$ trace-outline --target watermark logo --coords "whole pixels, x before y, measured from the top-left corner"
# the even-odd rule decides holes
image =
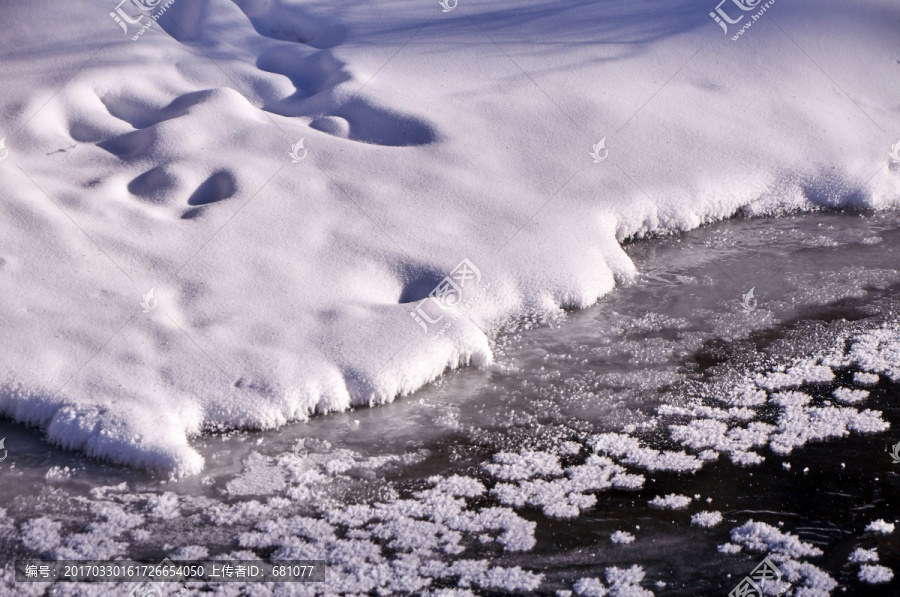
[[[149,581],[143,581],[131,590],[128,597],[163,597],[163,588],[160,583]]]
[[[8,452],[5,448],[5,439],[7,438],[3,437],[5,438],[0,438],[0,449],[2,449],[3,453],[2,457],[0,457],[0,462],[4,461],[7,457],[8,456]]]
[[[900,163],[900,140],[892,148],[891,154],[889,154],[892,159],[892,163]],[[0,147],[2,147],[2,141],[0,141]]]
[[[471,308],[477,295],[464,302],[463,298],[470,295],[473,288],[479,285],[482,276],[480,271],[467,257],[459,263],[449,276],[445,277],[430,293],[428,297],[420,301],[409,314],[423,330],[426,335],[430,326],[438,323],[448,316],[448,320],[437,333],[438,338],[462,314]],[[481,288],[478,293],[484,292],[485,288]]]
[[[455,9],[458,4],[458,0],[441,0],[439,3],[442,8],[443,8],[442,12],[445,13],[449,12]]]
[[[125,35],[129,35],[129,25],[140,27],[136,34],[132,37],[133,41],[137,39],[158,20],[176,0],[169,0],[160,7],[162,0],[121,0],[114,10],[108,14],[122,29]],[[126,4],[132,6],[127,10],[122,6]],[[135,8],[138,12],[134,13]],[[153,13],[157,8],[157,12]]]
[[[303,160],[307,155],[307,151],[304,147],[304,142],[305,138],[301,138],[298,142],[293,145],[289,154],[292,159],[292,163],[297,163]],[[299,154],[302,149],[302,156]]]
[[[4,160],[9,156],[9,152],[5,145],[6,137],[0,139],[0,161]]]
[[[306,458],[309,454],[309,450],[305,447],[305,440],[301,438],[296,443],[293,447],[293,454],[294,458],[298,460],[302,460]]]
[[[729,597],[763,597],[764,594],[762,586],[769,582],[778,583],[781,581],[782,574],[778,567],[767,557],[729,593]],[[786,591],[789,585],[780,590],[776,595],[780,595]]]
[[[132,0],[122,0],[116,7],[115,11],[109,13],[109,15],[122,29],[126,36],[128,33],[128,24],[137,25],[141,26],[142,22],[143,14],[139,14],[135,17],[128,14],[125,11],[122,7],[123,4],[130,3]]]
[[[151,288],[147,293],[143,295],[143,299],[141,303],[140,303],[144,313],[148,313],[152,311],[156,308],[157,304],[157,300],[154,296],[155,288]]]
[[[760,8],[758,12],[750,16],[750,20],[744,23],[732,38],[734,42],[748,29],[774,4],[775,0],[770,0],[760,7],[759,6],[762,0],[721,0],[712,12],[709,13],[710,17],[721,27],[726,35],[729,34],[729,25],[738,25],[748,15],[742,14]],[[730,10],[731,14],[722,7],[730,2],[741,12],[736,12],[732,7]],[[731,17],[736,14],[736,18]]]
[[[594,159],[594,163],[599,163],[607,159],[609,152],[605,145],[606,138],[605,137],[599,141],[599,142],[592,146],[592,150],[590,153],[591,157]]]
[[[751,312],[756,309],[757,305],[757,300],[754,296],[755,286],[746,293],[742,295],[741,304],[743,310],[747,313]]]
[[[900,442],[899,442],[893,446],[893,450],[890,454],[894,464],[900,464]]]
[[[152,581],[142,581],[129,593],[129,597],[162,597],[168,593],[164,589],[161,583]],[[168,558],[165,558],[156,566],[169,569],[171,575],[175,575],[177,566]],[[184,589],[179,593],[183,593]]]

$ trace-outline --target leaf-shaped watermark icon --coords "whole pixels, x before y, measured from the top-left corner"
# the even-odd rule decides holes
[[[606,138],[605,137],[599,141],[599,142],[592,146],[592,150],[590,153],[591,157],[594,159],[594,163],[599,163],[608,158],[609,152],[605,145]]]
[[[745,312],[749,313],[756,309],[757,305],[757,300],[754,296],[755,286],[746,293],[742,295],[741,305]]]
[[[892,150],[889,155],[892,159],[892,163],[900,163],[900,140],[892,148]]]
[[[157,305],[157,300],[154,296],[155,288],[151,288],[147,293],[143,295],[141,304],[144,313],[148,313],[155,309]]]
[[[305,138],[301,138],[300,140],[293,145],[289,154],[292,159],[292,163],[296,163],[302,161],[307,155],[307,151],[304,147],[304,142]],[[300,153],[302,150],[302,156]]]
[[[894,464],[900,463],[900,442],[899,442],[893,446],[893,450],[890,454],[892,458]]]

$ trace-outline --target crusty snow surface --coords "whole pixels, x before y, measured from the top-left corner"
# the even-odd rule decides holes
[[[514,408],[497,413],[498,433],[462,424],[480,443],[477,459],[452,471],[435,471],[432,449],[460,443],[450,416],[443,424],[452,435],[430,442],[389,441],[404,425],[380,425],[415,402],[431,413],[450,408],[447,403],[412,400],[386,408],[321,419],[292,429],[341,426],[360,431],[351,438],[377,437],[370,455],[316,438],[304,440],[305,457],[273,444],[273,433],[232,432],[203,437],[212,464],[208,475],[168,481],[131,476],[131,482],[103,482],[99,469],[115,469],[71,455],[73,468],[27,463],[4,472],[7,495],[33,472],[44,471],[33,492],[24,489],[0,509],[0,543],[17,557],[96,559],[164,553],[171,558],[315,558],[324,560],[329,570],[326,583],[211,586],[193,582],[184,595],[320,595],[418,594],[439,597],[510,593],[647,597],[678,589],[680,571],[707,560],[713,543],[722,555],[713,568],[717,583],[723,577],[722,559],[745,574],[766,556],[778,567],[782,579],[767,583],[764,594],[809,597],[885,589],[893,579],[891,542],[896,515],[861,496],[870,488],[886,487],[862,471],[850,485],[816,482],[803,499],[806,475],[820,476],[847,445],[841,439],[866,434],[868,454],[881,454],[876,474],[892,465],[880,449],[897,411],[883,410],[900,380],[900,325],[888,308],[888,319],[839,320],[785,329],[785,337],[754,358],[755,345],[734,352],[701,384],[679,384],[677,374],[664,377],[671,390],[643,421],[603,430],[562,425],[542,425]],[[641,355],[633,330],[651,331],[644,344],[656,345],[666,329],[690,332],[689,321],[650,312],[611,334],[624,349]],[[58,583],[50,592],[82,597],[128,592],[132,586]],[[754,490],[736,504],[734,492],[703,484],[713,476],[738,487],[749,478],[773,488],[776,498]],[[0,594],[42,595],[45,585],[14,583],[11,566],[0,568]],[[877,295],[876,278],[884,288],[898,278],[893,272],[871,277],[855,274],[841,286],[848,297],[863,283]],[[809,498],[843,494],[843,503],[830,500],[825,523],[805,518]],[[661,543],[679,535],[688,547],[686,565],[658,550]],[[547,536],[566,525],[584,532],[576,550]],[[733,298],[728,322],[737,335],[747,332],[737,319],[750,319]],[[560,574],[553,560],[577,550],[586,559]],[[788,470],[795,463],[794,485],[778,490],[778,462]],[[497,345],[498,367],[515,368],[504,337]],[[581,363],[592,348],[573,343],[565,362]],[[830,298],[835,280],[825,280],[818,291]],[[359,419],[379,417],[368,436]],[[651,505],[661,517],[662,531],[647,513]],[[560,329],[536,330],[528,336],[560,334]],[[571,400],[587,403],[576,385]],[[550,371],[520,378],[530,384]],[[865,466],[857,451],[850,469]],[[880,304],[872,299],[857,302],[866,309]],[[232,449],[243,455],[238,474]],[[638,371],[648,377],[659,360]],[[656,485],[663,475],[677,476],[664,485]],[[722,595],[743,577],[732,576]],[[412,417],[416,435],[426,428]],[[803,304],[789,293],[782,302]],[[525,404],[548,409],[549,401]],[[526,394],[543,398],[546,388]],[[826,216],[831,222],[855,216]],[[820,456],[808,459],[817,443]]]
[[[759,214],[846,204],[886,210],[900,203],[900,170],[888,154],[900,135],[900,39],[896,34],[900,9],[894,0],[777,2],[735,42],[709,17],[713,0],[553,3],[462,0],[448,13],[436,2],[342,3],[259,0],[177,0],[136,40],[110,17],[115,1],[52,0],[3,5],[0,74],[0,180],[0,318],[0,412],[43,429],[52,442],[117,462],[193,475],[204,463],[188,439],[204,430],[227,427],[271,428],[318,413],[388,402],[433,380],[449,367],[492,362],[491,341],[501,323],[522,314],[588,306],[635,272],[619,243],[628,237],[690,228],[743,211]],[[429,326],[410,317],[419,302],[461,263],[471,264],[457,310],[426,311],[442,322]],[[773,430],[760,428],[734,439],[710,429],[684,429],[683,438],[715,436],[736,462],[754,463],[746,449]],[[810,414],[801,397],[785,393],[771,398],[787,412],[822,418],[818,437],[871,421],[826,419],[849,411]],[[700,466],[695,458],[676,455],[650,464],[668,469]],[[771,441],[783,452],[807,440],[782,430]],[[515,463],[497,460],[498,477],[515,482]],[[844,404],[862,401],[862,392],[836,395]],[[775,376],[759,386],[772,390],[782,382]],[[576,512],[588,504],[575,501],[563,507]],[[537,489],[521,499],[540,504]]]

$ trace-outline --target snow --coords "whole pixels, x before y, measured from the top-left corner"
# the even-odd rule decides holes
[[[763,522],[749,520],[744,524],[731,530],[731,539],[734,544],[765,555],[777,564],[783,575],[782,580],[771,588],[777,594],[790,585],[794,586],[794,595],[809,597],[820,595],[829,595],[838,584],[830,575],[814,565],[798,559],[823,555],[822,550],[808,543],[800,541],[798,537],[789,533],[784,533],[775,527]],[[738,553],[734,550],[727,553]]]
[[[614,543],[619,544],[629,544],[634,542],[635,538],[633,534],[623,531],[616,531],[610,536],[610,540]]]
[[[870,392],[866,390],[854,389],[841,387],[833,391],[834,397],[839,401],[846,404],[855,404],[863,401],[868,397]]]
[[[702,463],[697,457],[684,452],[660,451],[643,447],[639,440],[625,434],[610,433],[593,436],[591,440],[595,451],[622,458],[623,463],[641,467],[649,471],[688,471],[692,472],[698,470],[702,467]]]
[[[794,535],[783,533],[778,529],[766,523],[750,520],[743,525],[732,530],[731,537],[733,543],[742,545],[752,550],[765,552],[774,551],[794,559],[804,557],[814,557],[822,555],[822,551],[811,544],[800,541],[798,537]]]
[[[853,379],[855,384],[866,386],[873,386],[879,384],[879,375],[871,373],[861,372],[854,372]]]
[[[805,360],[794,365],[784,371],[773,371],[758,379],[756,384],[760,387],[770,391],[797,386],[806,383],[826,383],[834,380],[834,374],[831,368],[825,365],[819,364],[812,360]]]
[[[849,362],[871,375],[884,374],[895,382],[900,380],[900,324],[892,322],[883,324],[879,329],[872,330],[861,333],[852,338],[852,345],[848,355]]]
[[[581,464],[571,466],[565,469],[566,478],[522,480],[517,484],[497,483],[490,493],[503,504],[519,508],[527,504],[541,508],[546,516],[557,518],[574,518],[584,510],[593,507],[597,500],[595,496],[587,493],[604,490],[614,487],[622,489],[640,489],[645,481],[644,476],[627,474],[624,467],[618,465],[608,458],[592,454]],[[519,459],[507,453],[500,458],[506,462],[514,462],[516,466],[487,464],[483,467],[501,479],[506,479],[511,477],[528,478],[537,471],[557,477],[563,473],[555,457],[549,459],[544,456],[535,459],[534,453],[525,452]]]
[[[687,507],[693,499],[687,496],[675,494],[668,494],[664,497],[658,496],[648,502],[655,507],[673,509],[682,509]]]
[[[894,575],[893,571],[885,566],[877,565],[862,565],[858,573],[858,577],[860,581],[870,584],[888,583],[893,579]]]
[[[876,548],[868,549],[860,548],[856,548],[853,553],[849,557],[847,562],[854,563],[876,562],[880,560]]]
[[[485,469],[492,475],[504,480],[526,480],[536,476],[554,476],[563,474],[557,458],[554,454],[539,452],[509,453],[501,452],[493,456],[494,463],[485,465]]]
[[[621,569],[617,567],[606,568],[605,573],[607,581],[610,586],[610,593],[611,597],[653,597],[652,591],[639,587],[640,583],[644,580],[645,574],[644,569],[637,565],[634,565],[626,569]]]
[[[0,126],[9,154],[1,163],[0,219],[9,223],[0,242],[0,276],[11,291],[0,296],[5,341],[0,349],[0,413],[40,428],[54,444],[111,461],[183,475],[199,474],[205,463],[190,441],[204,430],[234,427],[270,429],[317,414],[392,402],[456,367],[491,364],[494,332],[508,319],[588,306],[636,273],[620,242],[653,233],[690,229],[737,213],[762,214],[844,205],[881,209],[898,205],[900,176],[888,165],[886,128],[895,113],[894,64],[883,56],[895,37],[881,0],[865,0],[850,12],[838,0],[774,3],[762,21],[732,42],[708,16],[708,4],[693,4],[677,16],[633,3],[580,4],[549,11],[533,0],[515,8],[496,0],[462,4],[445,14],[437,3],[400,0],[373,11],[371,5],[207,0],[176,1],[145,31],[123,29],[92,1],[51,0],[6,7],[8,67],[1,74]],[[861,370],[897,379],[897,330],[885,329],[875,338],[859,339],[852,359]],[[759,380],[763,390],[830,380],[828,366],[796,364]],[[697,471],[702,462],[680,452],[635,451],[634,464],[649,470]],[[447,312],[422,299],[464,263],[462,296]],[[588,151],[605,138],[609,159],[595,164]],[[810,66],[810,56],[828,57],[828,76]],[[287,155],[303,139],[302,161]],[[834,10],[842,15],[840,28],[827,17]]]
[[[720,553],[727,554],[734,554],[742,552],[743,546],[731,543],[726,543],[724,544],[720,545],[716,548]]]
[[[59,545],[61,540],[60,535],[62,524],[47,517],[41,517],[29,520],[22,524],[20,531],[20,538],[23,544],[27,549],[42,553],[48,552]]]
[[[723,521],[723,517],[720,511],[702,511],[691,516],[691,523],[698,526],[709,528],[716,526]]]
[[[638,426],[631,425],[629,433],[609,432],[590,436],[586,442],[592,452],[583,462],[563,467],[554,449],[547,451],[498,452],[481,468],[497,481],[488,493],[503,505],[514,508],[537,507],[549,518],[565,519],[576,518],[597,504],[597,493],[611,488],[640,489],[646,482],[645,475],[629,473],[629,467],[651,472],[664,470],[690,474],[725,453],[736,466],[751,467],[764,462],[765,457],[757,451],[768,449],[777,454],[787,454],[811,441],[820,441],[853,433],[879,433],[889,428],[880,411],[859,410],[851,406],[835,406],[825,399],[823,407],[806,386],[820,384],[835,377],[831,367],[849,366],[853,345],[840,342],[823,350],[813,349],[814,354],[786,364],[770,363],[767,370],[742,372],[746,380],[734,383],[735,390],[722,397],[711,395],[710,400],[729,403],[737,396],[755,396],[752,400],[742,400],[740,416],[692,398],[687,406],[660,405],[654,418],[653,433],[637,438]],[[653,498],[649,503],[654,507],[674,509],[686,508],[692,501],[688,496],[670,494]],[[693,514],[691,524],[708,527],[718,525],[723,519],[721,512],[703,512]],[[686,451],[659,450],[649,444],[659,444],[658,432],[666,432],[670,439],[682,445]],[[775,389],[746,391],[750,379],[774,381],[780,375],[791,381],[768,384]],[[833,395],[839,400],[858,402],[866,392],[844,388]],[[584,452],[578,443],[568,442],[566,454],[579,455]],[[613,535],[613,541],[632,539],[630,534],[620,531]],[[743,548],[739,543],[722,547],[724,554]],[[759,419],[775,415],[776,425]],[[782,462],[782,468],[790,470],[790,463]],[[797,556],[788,549],[786,556]]]
[[[866,526],[865,531],[870,532],[881,534],[893,534],[895,527],[895,523],[889,523],[882,519],[879,519],[872,522]]]
[[[575,594],[584,597],[605,597],[609,592],[600,579],[596,578],[582,578],[577,581],[573,587]]]
[[[606,585],[598,578],[594,577],[578,579],[573,587],[575,594],[584,597],[630,597],[653,597],[653,592],[640,586],[645,576],[644,570],[640,566],[635,565],[626,569],[611,567],[605,569]]]

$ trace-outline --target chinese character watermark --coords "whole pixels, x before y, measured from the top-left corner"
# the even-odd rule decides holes
[[[129,597],[163,597],[163,589],[162,584],[151,581],[143,581],[136,586],[135,586],[129,594]]]
[[[714,10],[708,14],[716,23],[720,25],[726,35],[729,34],[729,25],[738,25],[747,15],[731,12],[739,16],[733,18],[721,7],[729,1],[729,0],[721,0]],[[731,39],[735,42],[748,29],[774,4],[775,0],[768,0],[760,9],[757,13],[750,15],[751,20],[745,22]],[[758,8],[762,0],[730,0],[742,12],[749,12]]]
[[[468,259],[463,259],[450,274],[441,281],[431,292],[428,297],[420,301],[409,314],[423,330],[427,335],[431,326],[440,322],[447,316],[447,320],[434,336],[439,337],[463,314],[471,308],[476,297],[486,291],[486,287],[481,287],[476,295],[472,297],[472,291],[481,281],[481,271]]]
[[[781,581],[782,574],[779,568],[767,557],[729,593],[729,597],[763,597],[764,593],[762,587],[769,582],[777,584]],[[786,591],[789,586],[788,584],[780,590],[776,595],[780,595]]]
[[[169,0],[160,7],[160,3],[164,0],[121,0],[114,10],[108,14],[122,29],[125,35],[129,35],[129,25],[140,27],[138,31],[131,39],[135,41],[158,20],[176,0]],[[129,3],[139,12],[132,14],[133,10],[126,11],[122,6]],[[157,13],[152,11],[158,8]]]
[[[162,597],[166,594],[161,583],[152,581],[143,581],[135,586],[129,594],[129,597]],[[167,567],[172,574],[166,574],[166,576],[174,576],[176,571],[180,569],[167,557],[162,560],[156,567]],[[178,595],[184,594],[187,589],[185,584],[178,593]]]

